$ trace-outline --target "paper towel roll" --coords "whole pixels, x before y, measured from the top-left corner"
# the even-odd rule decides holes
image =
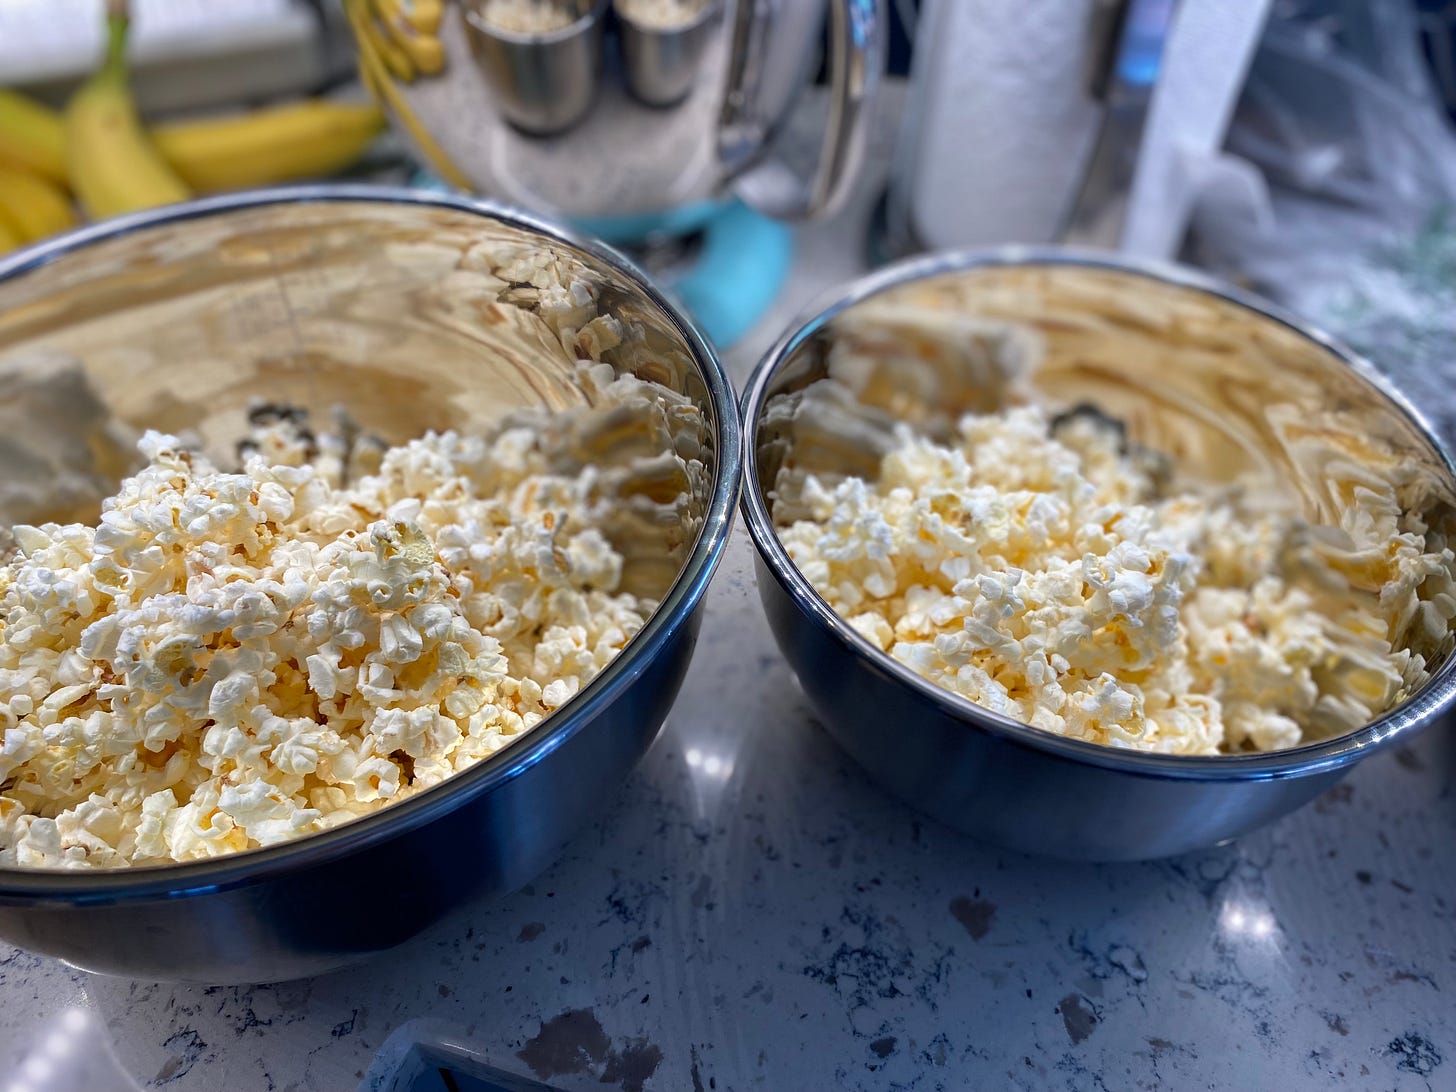
[[[902,210],[917,241],[927,248],[1049,241],[1081,180],[1101,112],[1086,90],[1088,31],[1095,0],[926,0],[917,31],[907,120],[889,202]]]
[[[1114,7],[1110,0],[927,0],[918,30],[907,119],[890,187],[887,216],[891,235],[927,249],[1053,241],[1081,195],[1087,167],[1102,128],[1103,107],[1088,90],[1089,65],[1098,50],[1096,16]],[[1178,4],[1157,64],[1157,78],[1145,125],[1124,154],[1135,158],[1136,169],[1115,201],[1097,212],[1116,216],[1105,235],[1125,252],[1153,258],[1174,258],[1204,186],[1234,179],[1246,182],[1246,167],[1219,153],[1271,0],[1242,0],[1235,5],[1186,0]],[[1149,4],[1141,13],[1167,19],[1166,5]],[[1127,132],[1109,128],[1109,139],[1123,139]]]

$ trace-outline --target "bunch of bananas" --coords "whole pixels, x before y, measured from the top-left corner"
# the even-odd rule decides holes
[[[18,93],[0,88],[0,253],[69,228],[78,221],[71,194],[89,218],[97,219],[187,199],[193,194],[279,183],[331,174],[355,162],[384,125],[377,106],[307,100],[237,116],[167,123],[148,128],[141,121],[129,86],[126,53],[128,19],[124,0],[109,0],[107,53],[102,67],[75,92],[63,113],[58,113]]]
[[[360,75],[376,101],[386,104],[399,124],[412,136],[416,146],[440,177],[456,188],[470,190],[470,183],[416,117],[394,80],[410,83],[420,76],[436,76],[445,70],[446,57],[439,31],[444,14],[441,0],[341,0],[358,50]]]

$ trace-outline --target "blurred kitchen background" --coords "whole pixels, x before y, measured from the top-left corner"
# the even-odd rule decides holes
[[[1456,0],[649,0],[130,0],[127,86],[152,141],[191,194],[327,178],[460,190],[530,208],[624,247],[678,295],[724,348],[764,328],[791,270],[822,260],[824,232],[861,267],[939,248],[1066,242],[1200,265],[1281,300],[1384,363],[1417,399],[1449,384],[1456,322]],[[0,0],[0,245],[13,248],[124,207],[85,195],[66,142],[68,102],[101,65],[107,39],[106,0]],[[510,9],[564,8],[562,27],[541,36],[510,29]]]

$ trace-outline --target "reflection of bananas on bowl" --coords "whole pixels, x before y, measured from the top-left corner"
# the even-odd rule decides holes
[[[127,30],[126,3],[113,0],[108,5],[108,52],[102,68],[75,92],[63,115],[19,93],[0,88],[0,254],[66,229],[78,222],[72,195],[89,217],[98,218],[181,200],[193,195],[321,177],[342,170],[357,161],[383,127],[384,118],[377,105],[305,100],[229,116],[182,120],[147,127],[139,117],[130,91],[125,57]],[[438,6],[417,2],[411,6],[396,5],[401,16],[438,27]]]
[[[411,60],[420,74],[426,76],[434,76],[442,72],[445,66],[445,53],[440,38],[419,33],[411,29],[408,23],[391,23],[387,24],[395,41]]]
[[[371,44],[393,77],[407,83],[412,82],[417,74],[415,65],[409,54],[381,22],[371,4],[361,4],[360,21]]]
[[[401,9],[404,17],[415,31],[425,35],[437,36],[443,19],[444,7],[442,0],[392,0],[389,6]]]
[[[445,68],[445,52],[438,34],[443,14],[440,0],[343,0],[343,7],[357,45],[361,78],[378,103],[388,108],[434,170],[447,183],[459,189],[470,189],[468,180],[418,120],[395,81],[412,82],[418,76],[436,76]]]
[[[439,0],[346,0],[351,22],[362,48],[367,44],[394,78],[408,83],[420,76],[436,76],[445,68],[445,51],[437,32],[444,13]]]

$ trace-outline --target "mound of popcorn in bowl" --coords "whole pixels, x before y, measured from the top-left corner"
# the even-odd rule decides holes
[[[1186,472],[1170,454],[1130,442],[1126,424],[1090,403],[1049,407],[1027,380],[1042,366],[1044,346],[1026,326],[874,300],[839,318],[824,377],[766,407],[766,427],[796,429],[799,465],[780,469],[772,495],[776,533],[797,569],[834,611],[868,643],[943,689],[1034,728],[1101,745],[1190,757],[1277,751],[1353,733],[1421,690],[1448,644],[1456,603],[1456,557],[1443,527],[1428,526],[1421,512],[1429,471],[1372,439],[1338,411],[1260,404],[1259,421],[1324,512],[1311,519],[1287,484],[1254,460],[1258,472],[1223,481]],[[930,431],[894,413],[936,371],[973,373],[984,404],[937,420]]]
[[[671,366],[638,325],[603,312],[578,265],[489,244],[476,264],[422,303],[466,308],[494,294],[492,330],[525,330],[500,351],[546,353],[560,383],[548,398],[392,444],[372,435],[338,406],[329,421],[289,404],[256,401],[238,435],[181,436],[120,426],[93,395],[86,424],[21,437],[43,451],[57,430],[66,450],[84,449],[94,436],[123,437],[138,453],[128,474],[48,470],[44,479],[66,485],[64,517],[15,524],[0,534],[0,867],[105,868],[185,862],[286,842],[340,825],[431,788],[522,738],[589,685],[643,627],[675,578],[701,524],[703,414],[686,394],[633,372]],[[45,358],[34,382],[69,394],[88,393],[80,363]],[[5,505],[33,511],[41,496],[33,489],[4,492]],[[616,351],[633,363],[620,367],[603,359]]]
[[[599,529],[590,470],[570,478],[545,471],[529,428],[507,429],[492,440],[443,432],[389,448],[313,435],[299,415],[265,409],[239,470],[225,473],[174,437],[148,431],[139,442],[146,464],[105,504],[100,523],[15,527],[16,551],[0,571],[0,864],[97,867],[190,860],[283,841],[336,825],[437,783],[496,751],[567,701],[609,662],[641,627],[655,604],[618,591],[622,560]]]

